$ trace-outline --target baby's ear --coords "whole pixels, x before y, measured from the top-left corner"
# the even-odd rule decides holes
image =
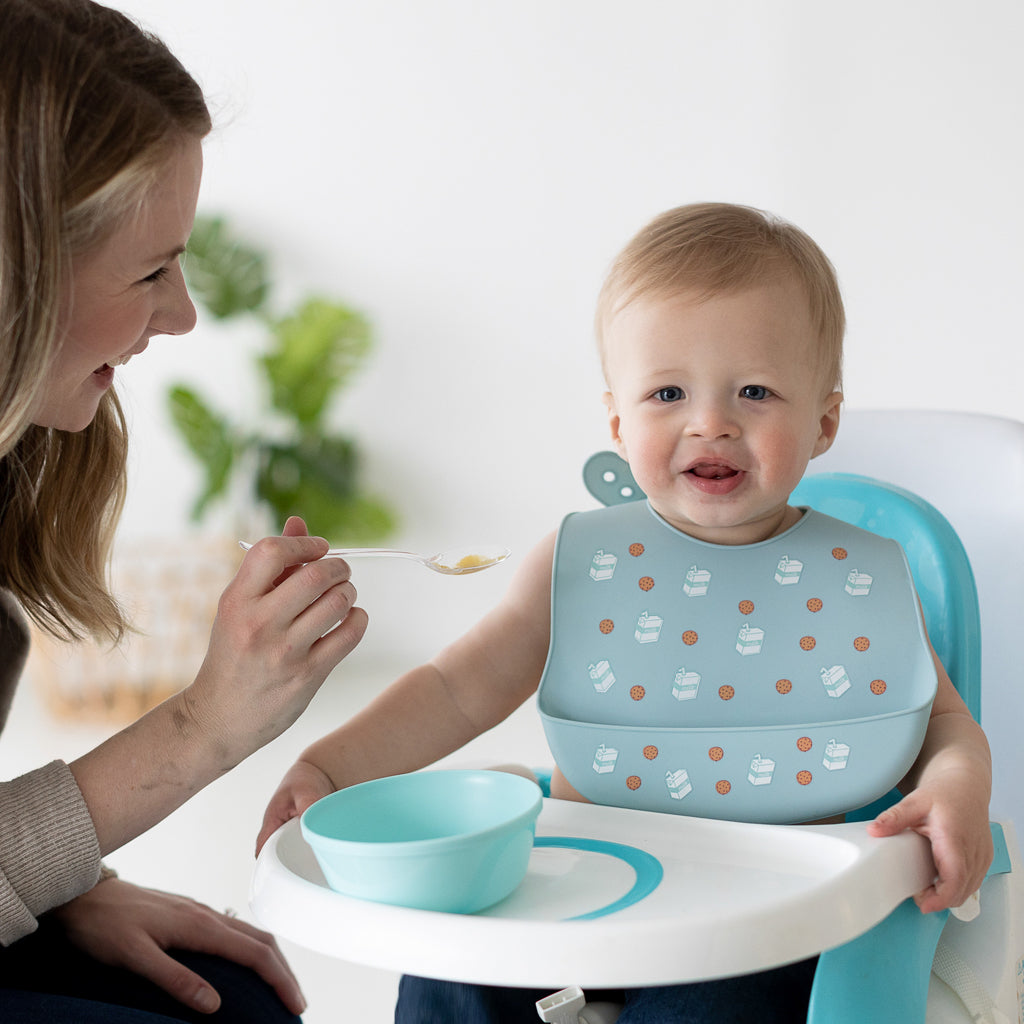
[[[614,397],[610,391],[606,391],[603,396],[603,401],[607,410],[610,433],[617,452],[622,458],[628,462],[628,456],[620,432],[620,419]]]
[[[840,391],[834,391],[824,401],[819,426],[819,435],[813,452],[812,459],[824,453],[832,446],[838,431],[843,395]]]

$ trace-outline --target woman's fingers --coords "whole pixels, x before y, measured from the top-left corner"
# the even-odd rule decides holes
[[[291,1012],[298,1014],[305,1010],[306,1003],[296,979],[271,935],[235,917],[219,913],[197,904],[199,912],[175,938],[175,947],[214,955],[249,968],[267,983]],[[137,960],[135,969],[180,1001],[204,1013],[211,1013],[220,1006],[220,997],[212,985],[199,975],[166,953],[155,943],[151,943],[148,952]]]

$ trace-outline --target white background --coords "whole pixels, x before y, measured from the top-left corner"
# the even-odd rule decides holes
[[[716,198],[764,207],[795,221],[817,239],[838,267],[849,314],[845,391],[850,408],[944,408],[1024,418],[1019,316],[1024,208],[1020,200],[1023,7],[1008,0],[880,2],[630,0],[522,0],[515,4],[405,0],[127,0],[119,6],[161,34],[208,91],[218,126],[208,142],[201,211],[228,214],[237,228],[273,253],[279,307],[313,290],[343,299],[367,313],[377,332],[376,354],[337,409],[336,423],[362,440],[368,485],[390,498],[404,523],[397,544],[431,551],[462,540],[496,540],[520,553],[556,525],[563,512],[593,504],[579,483],[582,461],[606,444],[600,377],[592,350],[591,312],[604,270],[624,241],[651,216],[679,203]],[[123,854],[121,864],[214,902],[243,902],[252,840],[266,793],[302,746],[368,697],[389,672],[427,656],[502,593],[509,568],[459,581],[384,563],[360,566],[357,582],[373,622],[369,635],[301,725]],[[170,381],[187,380],[225,408],[252,416],[249,356],[262,340],[243,326],[227,331],[203,322],[188,339],[160,339],[118,375],[136,440],[126,536],[183,536],[199,476],[169,429],[163,396]],[[392,979],[292,952],[314,1007],[307,1020],[389,1020]],[[24,739],[25,767],[92,742],[89,731],[55,730],[39,719],[47,743]],[[999,479],[976,479],[969,464],[948,467],[982,501],[999,501]],[[28,722],[39,712],[21,695]],[[226,515],[203,529],[230,528]]]

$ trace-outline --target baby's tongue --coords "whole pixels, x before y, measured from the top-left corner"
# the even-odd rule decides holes
[[[703,464],[695,467],[692,471],[696,476],[706,479],[718,479],[734,475],[735,471],[723,465],[709,464]]]

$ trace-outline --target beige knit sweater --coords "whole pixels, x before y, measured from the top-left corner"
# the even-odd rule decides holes
[[[0,944],[7,945],[36,929],[38,915],[90,889],[97,882],[100,868],[100,853],[93,823],[81,793],[67,764],[56,761],[9,782],[0,782]],[[0,589],[0,731],[5,724],[14,692],[28,653],[29,635],[24,616],[9,593]]]

